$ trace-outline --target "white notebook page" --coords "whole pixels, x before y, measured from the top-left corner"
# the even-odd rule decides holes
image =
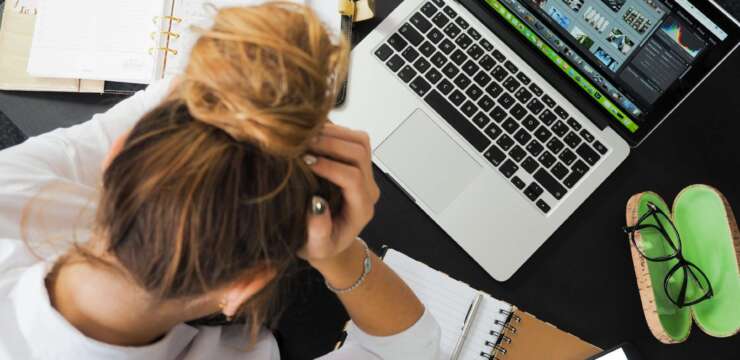
[[[449,359],[462,332],[462,328],[469,308],[475,298],[479,292],[463,282],[458,281],[440,272],[397,251],[389,249],[382,260],[397,273],[410,287],[437,321],[442,329],[441,346],[441,359]],[[472,322],[459,359],[478,359],[482,351],[490,352],[490,347],[485,346],[486,341],[496,342],[497,338],[491,335],[491,331],[501,332],[502,326],[495,324],[496,320],[505,321],[507,317],[498,310],[511,311],[511,305],[484,294],[476,315]]]
[[[39,6],[39,14],[37,19],[28,69],[29,74],[36,76],[148,83],[153,80],[158,56],[157,52],[151,54],[149,49],[158,45],[156,40],[152,39],[151,34],[159,30],[153,19],[164,14],[164,0],[41,0]]]

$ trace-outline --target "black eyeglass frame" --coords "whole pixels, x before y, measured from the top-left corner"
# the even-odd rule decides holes
[[[690,306],[701,302],[713,297],[713,289],[710,281],[707,275],[698,267],[684,258],[682,251],[682,241],[679,233],[673,222],[668,215],[663,212],[658,206],[651,202],[648,202],[649,211],[642,215],[638,220],[637,224],[633,226],[624,226],[623,231],[629,236],[630,240],[641,256],[650,261],[657,262],[665,262],[676,258],[678,261],[668,272],[665,277],[663,286],[667,297],[673,303],[680,308]],[[651,228],[658,231],[674,252],[673,254],[659,257],[652,257],[645,254],[638,245],[634,236],[636,232],[647,228]],[[684,279],[679,294],[678,299],[673,299],[669,291],[669,281],[675,272],[683,268],[684,272],[689,274],[693,277],[697,284],[701,287],[701,282],[692,269],[694,269],[705,279],[708,288],[704,295],[697,299],[689,302],[685,301],[686,292],[688,284],[688,276],[684,275]],[[662,215],[675,232],[678,244],[674,244],[667,231],[658,217],[658,215]],[[657,226],[652,224],[641,224],[651,216],[653,217]]]

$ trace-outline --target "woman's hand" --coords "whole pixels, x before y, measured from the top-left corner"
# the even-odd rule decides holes
[[[299,256],[306,260],[318,270],[334,268],[354,257],[352,249],[357,247],[356,237],[374,216],[374,208],[380,196],[380,191],[374,179],[371,158],[372,150],[367,133],[352,130],[332,124],[327,124],[322,131],[320,136],[312,143],[309,150],[316,155],[307,155],[303,158],[315,173],[337,185],[342,190],[343,204],[341,213],[332,218],[328,203],[320,197],[315,197],[312,206],[312,211],[308,216],[308,241],[306,246],[299,252]],[[357,268],[361,262],[361,258],[353,265]]]

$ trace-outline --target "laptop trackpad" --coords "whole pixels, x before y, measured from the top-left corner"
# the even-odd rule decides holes
[[[421,110],[417,109],[375,150],[375,154],[391,171],[393,175],[406,185],[417,198],[422,201],[436,213],[440,213],[481,173],[481,166],[472,158],[453,140]]]

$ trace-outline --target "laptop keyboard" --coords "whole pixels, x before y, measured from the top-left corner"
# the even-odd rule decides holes
[[[442,117],[524,195],[546,214],[594,167],[609,150],[554,100],[512,62],[442,0],[430,0],[424,4],[382,44],[373,53],[381,61]]]

